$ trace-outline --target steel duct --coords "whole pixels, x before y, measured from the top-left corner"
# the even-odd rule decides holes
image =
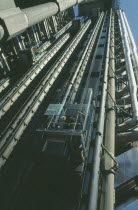
[[[52,16],[58,13],[58,5],[56,3],[52,2],[48,3],[47,3],[40,5],[24,9],[22,9],[22,11],[25,15],[27,17],[28,27],[29,27],[39,22],[43,21],[43,20]]]
[[[133,58],[135,71],[136,75],[137,82],[138,84],[138,60],[137,49],[136,44],[134,40],[134,37],[133,36],[130,28],[126,17],[124,12],[122,12],[123,18],[124,18],[124,22],[125,22],[129,38],[131,48],[132,52],[132,56]]]
[[[8,40],[23,32],[29,27],[44,20],[46,20],[45,19],[57,14],[57,13],[67,9],[81,2],[81,0],[57,0],[57,2],[51,2],[43,4],[36,6],[30,7],[25,9],[15,8],[16,7],[12,8],[3,10],[0,11],[0,40],[5,39],[3,40]]]
[[[122,33],[123,42],[124,50],[126,61],[126,65],[128,76],[129,86],[130,90],[131,100],[133,112],[133,119],[130,119],[126,121],[118,126],[118,131],[124,131],[136,125],[136,124],[138,120],[138,109],[137,92],[137,87],[135,77],[131,60],[131,53],[129,44],[128,39],[128,35],[124,20],[123,17],[121,9],[119,12],[119,17],[121,25]]]

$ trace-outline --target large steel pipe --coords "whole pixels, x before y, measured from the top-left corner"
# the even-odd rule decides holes
[[[64,11],[65,9],[69,9],[68,8],[73,6],[79,2],[76,0],[57,0],[57,2],[59,5],[59,7],[60,11]]]
[[[29,27],[39,22],[43,21],[43,20],[52,16],[56,14],[57,12],[58,14],[58,5],[56,3],[52,2],[48,3],[47,3],[40,5],[24,9],[22,9],[22,11],[25,15],[27,17],[28,27]]]
[[[126,62],[126,66],[128,75],[128,78],[130,90],[131,100],[133,112],[133,119],[130,119],[126,121],[118,126],[118,131],[122,131],[122,132],[134,126],[138,121],[138,109],[137,92],[137,87],[135,77],[131,60],[131,52],[128,40],[128,35],[125,23],[123,17],[121,9],[119,12],[119,19],[121,24],[122,34],[124,50]]]
[[[58,0],[55,2],[51,2],[27,8],[26,9],[14,8],[7,9],[0,11],[0,40],[5,39],[3,40],[8,40],[23,32],[29,27],[44,20],[46,20],[45,19],[57,14],[57,13],[67,9],[73,6],[82,1],[83,0]]]
[[[137,85],[138,83],[138,60],[137,49],[135,41],[133,36],[129,25],[126,17],[124,12],[122,12],[123,16],[126,26],[129,38],[131,48],[132,52],[132,56],[134,63],[134,67],[137,80]]]
[[[113,13],[112,17],[111,34],[110,51],[109,58],[110,56],[109,65],[109,75],[108,88],[107,105],[106,125],[105,128],[105,142],[104,146],[113,157],[115,156],[115,112],[114,108],[115,94],[115,79],[114,75],[115,69],[115,50],[114,27],[114,15]],[[106,209],[114,210],[114,173],[115,175],[114,166],[114,162],[110,156],[109,156],[106,151],[104,154],[104,161],[105,165],[104,172],[105,170],[104,183],[104,206],[103,210],[108,210]]]

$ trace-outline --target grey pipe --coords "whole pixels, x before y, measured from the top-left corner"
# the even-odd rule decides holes
[[[114,75],[115,69],[115,49],[114,26],[114,13],[112,16],[111,32],[111,36],[112,38],[110,44],[110,54],[109,59],[110,57],[109,64],[109,74],[108,89],[107,102],[106,106],[107,106],[106,120],[105,132],[105,136],[104,141],[105,139],[105,143],[104,145],[107,150],[112,156],[113,158],[115,155],[115,112],[114,108],[115,94],[115,79]],[[103,180],[104,186],[104,208],[101,208],[105,210],[111,209],[109,210],[114,210],[114,166],[114,162],[106,151],[105,150],[104,157],[104,162],[105,168],[104,166],[105,175]]]
[[[112,10],[110,14],[109,29],[107,44],[107,47],[105,65],[104,80],[103,86],[101,103],[99,121],[97,130],[97,134],[95,142],[94,156],[93,165],[93,169],[91,177],[90,190],[89,197],[88,210],[95,210],[97,209],[98,193],[99,178],[100,172],[101,151],[102,150],[101,146],[103,141],[104,125],[105,115],[105,109],[107,90],[108,69],[109,59],[109,52],[110,38],[110,34],[111,22]]]
[[[52,16],[56,14],[57,14],[59,9],[57,4],[53,2],[49,2],[51,3],[47,3],[32,7],[24,9],[22,9],[22,11],[25,15],[27,19],[28,24],[28,28],[29,27],[39,22],[43,21],[43,20]]]
[[[95,28],[91,35],[90,39],[84,51],[80,61],[75,72],[75,73],[69,86],[65,96],[62,102],[62,104],[65,104],[67,97],[69,96],[71,88],[75,85],[74,84],[75,80],[79,72],[82,67],[82,65],[85,59],[85,57],[91,45],[91,43],[93,39],[94,34],[97,28],[99,23],[102,19],[103,17],[103,13],[102,13],[99,19],[98,23],[97,23]],[[84,74],[84,69],[83,72]],[[89,55],[90,57],[90,54]]]
[[[57,13],[67,9],[75,5],[80,2],[82,2],[79,0],[57,0],[57,2],[56,3],[52,2],[47,3],[36,6],[31,7],[24,9],[21,10],[20,8],[13,8],[2,10],[0,13],[0,39],[1,41],[3,39],[8,40],[23,32],[29,27],[44,20],[46,20],[45,19],[57,14]]]
[[[59,5],[59,7],[60,11],[64,11],[64,10],[69,8],[77,4],[79,2],[76,0],[57,0],[57,2]]]

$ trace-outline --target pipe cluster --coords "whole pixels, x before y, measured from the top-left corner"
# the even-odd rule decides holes
[[[21,9],[18,7],[13,7],[6,9],[0,11],[0,40],[8,40],[23,32],[29,27],[44,20],[45,19],[55,15],[83,1],[84,0],[58,0],[55,2],[50,2],[36,6],[31,7],[23,9]]]
[[[125,57],[125,63],[128,79],[128,85],[116,94],[124,97],[118,100],[118,103],[121,105],[125,104],[126,105],[131,104],[132,108],[132,118],[129,118],[122,123],[118,125],[118,132],[120,132],[122,133],[117,135],[118,136],[116,137],[120,139],[121,136],[126,137],[126,134],[122,132],[128,131],[126,130],[131,129],[137,125],[138,119],[138,105],[137,94],[138,74],[138,61],[137,50],[135,42],[131,31],[125,15],[123,11],[120,10],[118,14],[120,23],[120,29],[123,42],[124,53]],[[122,79],[125,80],[126,78]]]

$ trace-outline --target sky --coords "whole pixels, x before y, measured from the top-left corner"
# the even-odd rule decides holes
[[[138,49],[138,0],[120,0],[120,7],[123,11],[124,10],[125,13],[127,18],[132,32],[136,43]],[[78,7],[77,4],[74,8],[75,12],[76,17],[78,14]]]
[[[130,26],[132,32],[135,40],[136,41],[137,49],[138,47],[138,0],[120,0],[120,7],[123,11],[124,10],[125,13]]]

